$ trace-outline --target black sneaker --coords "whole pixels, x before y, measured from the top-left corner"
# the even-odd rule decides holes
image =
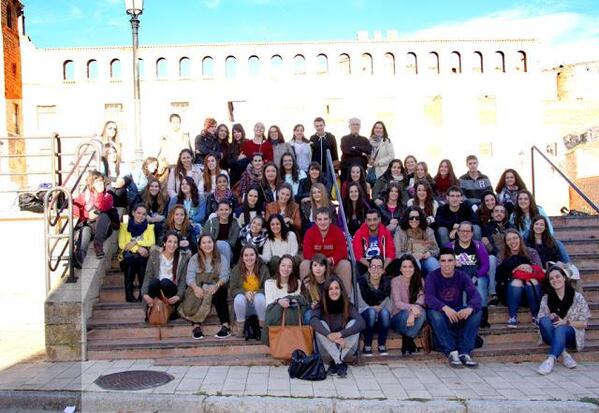
[[[459,358],[463,365],[469,368],[476,368],[478,367],[478,363],[471,358],[470,355],[466,354],[463,354],[459,356]]]
[[[338,373],[338,365],[331,361],[327,370],[327,376],[337,375]]]
[[[499,302],[497,295],[491,295],[490,300],[489,298],[488,306],[496,306],[500,303]]]
[[[202,339],[205,337],[202,330],[200,326],[197,326],[193,329],[192,334],[192,338],[198,340]]]
[[[386,346],[382,345],[383,346],[379,345],[378,347],[378,351],[379,355],[384,356],[388,355],[388,352]]]
[[[366,357],[372,357],[373,353],[372,352],[372,346],[364,346],[363,349],[362,354]]]
[[[226,338],[230,336],[231,334],[231,330],[229,327],[222,325],[220,329],[215,335],[216,338]]]
[[[346,363],[344,362],[343,362],[337,366],[337,373],[339,378],[345,378],[347,377],[347,373],[348,367]]]

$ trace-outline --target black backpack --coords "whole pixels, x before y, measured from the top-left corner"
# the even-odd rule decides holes
[[[256,315],[250,315],[246,320],[244,324],[244,337],[246,341],[251,340],[257,340],[257,341],[261,340],[261,331],[258,318]]]

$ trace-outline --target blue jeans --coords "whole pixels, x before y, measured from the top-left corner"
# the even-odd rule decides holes
[[[543,341],[551,347],[549,354],[554,356],[555,358],[559,357],[566,348],[576,348],[576,341],[574,327],[564,325],[555,327],[550,318],[546,316],[541,318],[539,321],[539,328]]]
[[[489,260],[488,283],[488,289],[489,295],[496,295],[496,278],[497,258],[493,255],[489,255]]]
[[[310,308],[308,308],[304,313],[303,317],[303,321],[304,325],[309,325],[312,317],[312,312],[314,311]]]
[[[440,266],[439,262],[436,258],[431,256],[431,257],[419,261],[420,265],[423,271],[423,275],[425,275],[439,268]]]
[[[481,303],[482,307],[487,307],[488,305],[489,283],[489,278],[487,277],[479,277],[481,278],[477,278],[476,288],[479,293],[481,297]],[[467,299],[466,295],[464,295],[464,305],[466,305],[466,299]]]
[[[427,312],[427,318],[434,334],[435,343],[442,352],[447,356],[451,352],[457,350],[459,354],[470,354],[474,348],[477,334],[479,329],[482,314],[481,311],[474,312],[465,320],[461,320],[456,323],[451,323],[445,314],[441,311],[429,310]]]
[[[509,316],[510,318],[517,317],[517,313],[521,303],[523,293],[525,293],[532,317],[536,317],[539,311],[540,303],[542,296],[542,291],[539,283],[534,284],[534,285],[529,282],[523,282],[523,286],[513,286],[515,280],[513,280],[508,283],[507,290],[507,300]]]
[[[407,321],[409,314],[409,310],[401,310],[400,312],[394,315],[391,319],[391,329],[403,335],[406,335],[413,338],[417,336],[421,330],[424,323],[426,319],[426,314],[423,309],[419,317],[415,318],[413,327],[407,327]]]
[[[378,331],[377,341],[379,346],[384,346],[386,342],[390,325],[390,314],[388,310],[384,308],[377,313],[374,308],[370,307],[362,312],[361,315],[366,324],[366,328],[363,330],[364,340],[364,346],[372,346],[373,336],[374,332]]]
[[[554,240],[558,248],[560,259],[560,261],[564,263],[568,263],[570,262],[570,258],[565,247],[562,242],[558,240]]]

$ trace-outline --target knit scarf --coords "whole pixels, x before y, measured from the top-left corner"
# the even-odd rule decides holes
[[[135,238],[141,236],[146,230],[148,226],[148,221],[146,220],[140,223],[136,223],[134,219],[130,219],[128,223],[127,229],[130,234],[131,234],[132,238]]]
[[[250,226],[251,228],[251,223],[246,225],[241,229],[239,237],[243,246],[251,245],[257,248],[262,248],[267,238],[267,230],[263,228],[259,234],[255,236],[251,233]]]
[[[376,159],[376,155],[377,155],[380,148],[380,146],[383,140],[383,136],[378,137],[374,135],[373,135],[370,140],[371,146],[372,148],[371,155],[373,159]]]
[[[262,171],[256,171],[252,164],[251,163],[247,165],[246,171],[247,173],[253,182],[260,182],[262,178]]]
[[[573,303],[575,295],[575,290],[570,286],[566,284],[564,297],[561,301],[553,288],[549,289],[547,305],[551,313],[557,314],[560,318],[564,319]]]
[[[220,190],[218,188],[214,190],[214,198],[216,202],[220,202],[223,200],[229,200],[233,197],[233,193],[230,189]]]

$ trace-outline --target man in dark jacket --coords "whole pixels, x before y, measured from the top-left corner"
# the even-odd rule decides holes
[[[351,166],[356,165],[360,165],[365,171],[367,166],[368,157],[371,153],[372,147],[369,141],[366,137],[359,135],[361,124],[360,120],[356,118],[351,118],[349,121],[350,134],[341,138],[341,149],[342,153],[341,160],[341,181],[344,182],[347,178],[350,172]]]
[[[468,172],[459,178],[460,186],[467,200],[474,205],[480,205],[484,191],[494,191],[489,178],[478,170],[478,158],[474,155],[469,155],[466,160],[468,168]]]
[[[310,141],[312,153],[312,162],[316,162],[320,164],[322,168],[322,175],[324,183],[328,190],[332,189],[333,182],[330,175],[331,173],[328,168],[326,153],[326,149],[330,150],[334,167],[337,168],[339,159],[338,157],[337,144],[335,136],[329,132],[325,132],[325,120],[321,117],[317,117],[314,121],[315,134],[311,136]]]
[[[474,218],[472,210],[467,202],[461,202],[462,192],[457,186],[451,186],[447,192],[447,199],[448,203],[439,207],[435,217],[435,223],[437,226],[437,240],[440,246],[445,246],[451,240],[456,239],[457,233],[457,229],[460,223],[464,221],[468,221],[473,222]],[[481,240],[481,228],[477,225],[473,225],[474,239]]]

